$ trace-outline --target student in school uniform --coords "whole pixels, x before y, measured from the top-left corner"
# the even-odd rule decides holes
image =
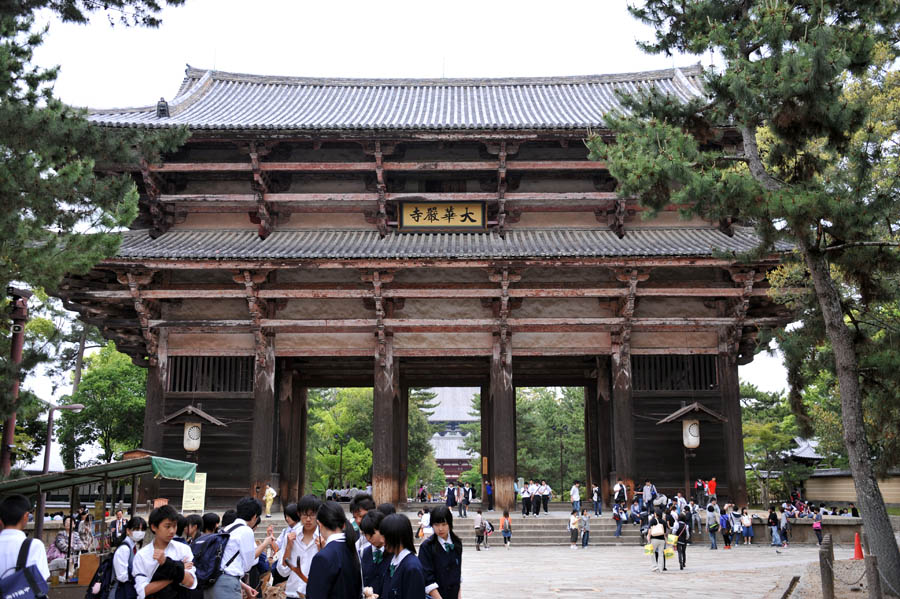
[[[389,576],[385,583],[381,597],[385,599],[422,599],[425,593],[426,586],[424,569],[416,555],[411,524],[408,518],[402,514],[393,514],[384,518],[380,525],[386,548],[393,556],[390,563],[388,572]]]
[[[438,506],[433,509],[431,515],[431,524],[435,533],[420,545],[418,556],[424,570],[426,583],[425,592],[434,599],[455,599],[459,596],[461,583],[462,540],[453,532],[453,516],[449,509],[444,506]]]
[[[186,544],[174,541],[177,528],[178,514],[172,506],[165,505],[153,510],[149,516],[149,526],[154,535],[153,542],[139,550],[134,558],[133,565],[134,585],[138,599],[175,599],[182,594],[181,588],[195,589],[197,585],[191,548]]]
[[[119,536],[116,540],[117,547],[113,555],[113,584],[109,595],[110,599],[133,599],[137,597],[134,581],[134,571],[133,564],[136,554],[146,535],[147,525],[146,521],[140,517],[133,517],[125,523]]]
[[[321,503],[315,495],[306,495],[297,503],[288,504],[284,510],[285,520],[292,525],[285,536],[283,550],[279,548],[279,559],[276,563],[277,572],[283,577],[287,577],[285,588],[285,596],[294,599],[306,596],[306,590],[312,559],[318,551],[319,534],[316,517]]]
[[[16,494],[5,497],[0,504],[0,521],[2,521],[2,530],[0,530],[0,578],[5,578],[14,574],[20,552],[28,537],[24,531],[29,519],[29,515],[31,511],[31,501],[23,495]],[[45,546],[40,540],[34,539],[29,544],[25,567],[35,566],[45,581],[51,578]]]
[[[355,546],[358,537],[353,527],[347,520],[342,507],[336,502],[326,502],[319,507],[317,518],[320,534],[325,544],[313,558],[310,567],[306,595],[306,599],[359,599],[362,593],[362,578],[359,559]]]
[[[258,562],[258,553],[253,529],[259,524],[262,513],[262,503],[253,497],[245,497],[237,502],[234,512],[235,518],[230,522],[227,511],[222,517],[222,530],[229,533],[229,539],[222,554],[222,573],[213,586],[204,590],[204,599],[241,599],[244,588],[240,581]],[[266,540],[266,545],[271,541]]]
[[[360,528],[370,544],[364,551],[361,560],[362,575],[364,588],[371,588],[374,593],[386,598],[384,586],[385,581],[389,580],[389,566],[394,555],[386,551],[384,538],[380,531],[381,524],[386,515],[377,509],[367,513],[360,523]]]
[[[360,534],[359,524],[366,513],[377,508],[373,499],[369,494],[363,493],[357,493],[350,502],[349,509],[352,516],[351,526],[356,534],[356,539],[355,546],[358,558],[361,557],[362,553],[368,545],[368,541],[366,540],[365,536]]]

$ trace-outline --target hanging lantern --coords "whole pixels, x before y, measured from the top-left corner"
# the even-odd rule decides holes
[[[700,439],[699,420],[695,419],[686,419],[682,421],[683,429],[683,443],[686,448],[693,449],[699,447]]]
[[[200,422],[192,421],[188,421],[184,423],[183,447],[186,451],[191,452],[198,451],[200,444],[202,424]]]

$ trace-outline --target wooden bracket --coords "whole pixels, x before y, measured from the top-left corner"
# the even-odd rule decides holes
[[[388,232],[388,223],[386,193],[386,185],[384,175],[384,167],[383,162],[384,154],[381,141],[374,141],[374,149],[376,180],[376,189],[378,205],[377,224],[379,232],[382,237],[386,236]]]
[[[248,214],[251,222],[258,225],[258,234],[261,239],[266,239],[276,226],[277,217],[270,204],[266,202],[265,195],[272,192],[274,187],[269,174],[261,170],[260,159],[272,150],[265,145],[251,140],[248,151],[250,157],[253,180],[252,186],[256,196],[256,209]]]
[[[498,201],[497,230],[501,237],[505,236],[506,217],[507,218],[505,203],[505,194],[507,190],[506,176],[507,172],[507,142],[504,141],[499,143],[498,160],[498,180],[497,193]]]
[[[267,278],[270,271],[256,271],[244,270],[233,276],[234,282],[244,285],[251,323],[251,329],[254,335],[255,343],[255,356],[259,367],[264,369],[267,365],[268,341],[261,325],[261,320],[269,316],[270,307],[264,299],[259,298],[259,287]]]
[[[174,211],[168,209],[160,200],[160,196],[169,189],[168,184],[156,173],[151,171],[149,163],[145,160],[141,160],[140,169],[146,194],[152,223],[152,227],[149,232],[150,237],[154,239],[165,233],[174,224],[176,217]]]
[[[632,329],[632,322],[637,304],[636,293],[638,283],[649,279],[650,273],[643,269],[615,269],[615,276],[618,281],[627,283],[627,293],[619,302],[617,315],[624,320],[618,332],[613,332],[611,336],[621,355],[630,354],[630,340]]]
[[[158,365],[159,334],[151,329],[149,322],[159,314],[159,306],[151,300],[143,299],[140,287],[149,285],[154,275],[154,271],[140,273],[128,271],[123,273],[117,273],[117,280],[122,284],[128,287],[141,327],[141,332],[147,349],[149,364],[154,367]]]
[[[728,327],[725,335],[726,349],[730,360],[736,360],[740,351],[743,334],[743,326],[749,310],[754,284],[761,281],[765,278],[765,273],[750,269],[733,267],[729,270],[732,280],[738,285],[742,287],[742,291],[740,297],[736,299],[732,308],[732,312],[735,320],[734,324]]]

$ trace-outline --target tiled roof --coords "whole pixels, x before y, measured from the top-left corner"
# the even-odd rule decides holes
[[[90,120],[107,126],[126,127],[167,127],[185,125],[193,129],[397,130],[412,129],[436,130],[493,129],[581,129],[602,125],[604,115],[621,106],[615,92],[632,92],[653,87],[683,102],[702,96],[701,67],[611,75],[567,77],[493,79],[322,79],[248,75],[187,68],[185,79],[176,97],[168,102],[169,117],[158,117],[156,104],[147,107],[97,110],[91,111]]]
[[[392,233],[383,238],[374,230],[285,230],[273,232],[263,241],[254,230],[171,230],[153,240],[146,230],[126,231],[117,257],[129,259],[161,258],[202,259],[405,259],[428,258],[493,259],[576,257],[662,256],[711,256],[716,251],[748,252],[758,246],[758,239],[752,229],[737,227],[732,238],[714,228],[631,228],[621,240],[612,231],[600,229],[515,229],[507,231],[505,238],[495,233]],[[787,244],[779,244],[776,249],[782,251],[791,249]]]

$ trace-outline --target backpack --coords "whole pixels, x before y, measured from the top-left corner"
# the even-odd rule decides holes
[[[493,526],[489,521],[485,520],[484,523],[484,530],[485,534],[490,534],[494,531],[494,527]]]
[[[36,565],[26,566],[30,545],[33,539],[27,537],[21,545],[13,574],[0,580],[0,598],[5,599],[34,599],[47,596],[49,589],[47,582],[43,577]]]
[[[243,524],[237,523],[222,531],[204,535],[195,540],[192,546],[193,558],[198,590],[212,587],[225,568],[233,562],[240,552],[236,552],[224,565],[222,561],[223,555],[231,534],[234,530]]]
[[[87,588],[85,595],[85,599],[108,599],[114,580],[113,554],[109,554],[102,559],[98,567]]]

